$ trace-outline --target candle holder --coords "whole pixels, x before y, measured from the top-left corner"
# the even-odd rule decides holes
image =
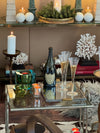
[[[36,21],[37,19],[35,13],[36,10],[34,0],[29,0],[29,9],[28,10],[34,14],[35,18]]]
[[[3,50],[3,54],[10,58],[10,84],[12,84],[12,58],[15,57],[20,54],[20,51],[18,50],[17,49],[15,54],[9,54],[8,55],[7,50]]]
[[[81,6],[81,0],[76,0],[75,7],[76,12],[81,12],[83,10]]]

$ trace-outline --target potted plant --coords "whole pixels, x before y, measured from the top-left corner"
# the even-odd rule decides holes
[[[51,2],[49,3],[37,12],[37,15],[39,19],[39,21],[47,23],[53,23],[57,24],[61,23],[59,24],[65,23],[70,21],[74,21],[74,19],[73,19],[75,15],[75,10],[73,7],[72,9],[70,5],[65,5],[61,7],[61,11],[60,12],[55,9],[53,3],[54,2]]]

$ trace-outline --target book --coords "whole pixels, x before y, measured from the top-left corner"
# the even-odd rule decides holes
[[[84,75],[93,74],[94,71],[92,70],[90,71],[76,71],[76,75]]]
[[[77,71],[94,71],[98,69],[99,69],[99,65],[99,61],[97,61],[98,66],[97,64],[97,66],[80,66],[80,64],[78,64],[76,72]]]

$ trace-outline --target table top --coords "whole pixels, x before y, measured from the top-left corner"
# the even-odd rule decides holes
[[[42,94],[41,92],[39,97],[35,97],[33,94],[33,87],[30,92],[32,93],[28,93],[28,95],[24,97],[16,98],[16,95],[14,91],[15,85],[6,85],[5,87],[7,99],[7,104],[8,102],[10,106],[10,110],[13,111],[22,111],[33,110],[37,110],[54,109],[67,109],[84,108],[89,108],[94,106],[90,104],[90,103],[86,98],[83,92],[79,87],[77,83],[75,83],[75,91],[79,94],[73,97],[74,96],[68,96],[68,92],[72,90],[71,89],[72,83],[71,82],[67,82],[67,89],[63,89],[60,87],[58,86],[61,84],[57,83],[56,88],[56,99],[54,100],[48,100],[44,97],[43,92]]]

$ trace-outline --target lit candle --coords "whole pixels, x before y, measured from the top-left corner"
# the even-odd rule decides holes
[[[56,9],[59,13],[61,10],[61,0],[54,0],[54,9]]]
[[[80,133],[78,128],[72,128],[72,133]]]
[[[86,10],[85,9],[86,14],[87,12],[91,12],[91,10],[89,6],[88,6]]]
[[[14,33],[12,32],[11,31],[11,35],[8,36],[7,43],[7,53],[10,54],[15,54],[16,52],[16,36],[12,34]]]
[[[19,8],[19,12],[25,14],[26,11],[25,10],[23,6],[20,10]]]

